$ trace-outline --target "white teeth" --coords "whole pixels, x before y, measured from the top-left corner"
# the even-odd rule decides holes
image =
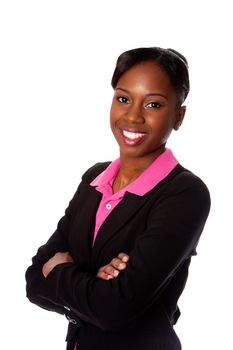
[[[136,139],[141,137],[145,135],[144,133],[137,133],[131,132],[124,130],[123,131],[123,135],[128,138],[131,139]]]

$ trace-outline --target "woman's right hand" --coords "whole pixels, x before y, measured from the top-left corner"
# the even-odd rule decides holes
[[[58,252],[52,257],[43,265],[42,272],[45,278],[47,278],[48,274],[53,270],[53,268],[60,264],[64,263],[68,263],[72,262],[73,263],[74,261],[72,257],[69,252]]]
[[[112,259],[110,263],[100,268],[97,273],[97,277],[103,279],[103,280],[107,280],[115,278],[119,275],[120,271],[125,270],[127,266],[127,263],[129,259],[129,257],[128,255],[124,253],[119,253],[117,258]]]

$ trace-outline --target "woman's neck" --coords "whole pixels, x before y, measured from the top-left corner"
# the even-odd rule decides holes
[[[157,152],[152,154],[145,157],[129,157],[122,154],[120,154],[120,162],[121,164],[119,172],[116,177],[113,184],[113,192],[115,193],[119,191],[121,189],[125,187],[138,178],[143,171],[162,153],[163,153],[165,149],[161,149]]]

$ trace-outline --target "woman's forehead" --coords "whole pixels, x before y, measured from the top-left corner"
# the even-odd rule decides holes
[[[170,79],[168,75],[161,65],[156,62],[152,61],[146,61],[136,64],[126,71],[120,78],[117,84],[117,87],[124,88],[128,87],[130,89],[142,88],[151,91],[155,89],[170,90],[174,90],[171,84]]]

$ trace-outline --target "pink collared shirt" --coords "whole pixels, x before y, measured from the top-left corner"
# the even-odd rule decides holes
[[[93,245],[100,227],[103,223],[109,214],[110,214],[123,198],[126,192],[130,192],[139,196],[142,196],[153,188],[167,176],[174,168],[178,164],[177,160],[170,149],[166,149],[163,153],[152,162],[149,167],[144,170],[138,178],[128,185],[117,192],[113,194],[112,187],[114,180],[120,169],[120,157],[114,161],[100,174],[90,183],[91,186],[95,186],[97,190],[103,194],[103,196],[100,203],[96,214],[96,218]]]

